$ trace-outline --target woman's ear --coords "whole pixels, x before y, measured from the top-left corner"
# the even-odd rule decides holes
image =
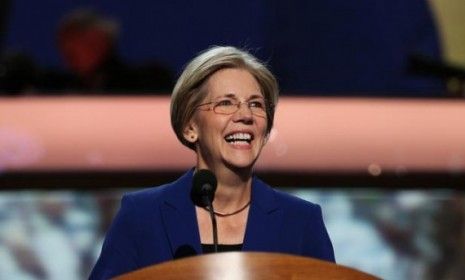
[[[185,140],[191,143],[193,143],[197,142],[198,136],[197,128],[193,122],[189,122],[185,127],[183,131],[183,135]]]

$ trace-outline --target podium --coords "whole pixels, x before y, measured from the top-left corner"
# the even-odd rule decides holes
[[[238,252],[228,252],[226,253],[208,254],[199,256],[189,257],[177,260],[166,262],[131,272],[120,276],[114,279],[121,280],[163,279],[190,280],[200,279],[205,280],[229,279],[247,280],[264,279],[268,280],[281,279],[345,279],[349,280],[353,279],[362,280],[381,279],[376,277],[354,269],[328,262],[305,257],[284,254],[272,253]]]

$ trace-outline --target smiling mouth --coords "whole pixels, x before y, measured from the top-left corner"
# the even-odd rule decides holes
[[[250,144],[254,138],[253,134],[241,132],[239,133],[233,133],[226,136],[225,139],[228,143],[233,144]]]

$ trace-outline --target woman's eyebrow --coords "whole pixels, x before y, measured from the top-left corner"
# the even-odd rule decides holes
[[[222,97],[235,98],[237,99],[237,98],[236,94],[232,93],[227,93],[229,94],[226,94]]]
[[[232,93],[229,93],[222,95],[215,98],[215,99],[226,98],[239,99],[236,94]],[[263,96],[259,94],[254,94],[250,96],[245,99],[250,100],[259,98],[263,98]]]
[[[262,95],[255,94],[253,95],[252,95],[247,99],[252,100],[250,99],[264,98]]]

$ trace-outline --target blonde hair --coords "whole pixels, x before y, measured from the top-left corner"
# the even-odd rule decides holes
[[[230,46],[214,46],[202,52],[196,57],[188,63],[184,70],[178,79],[171,95],[171,124],[176,135],[183,145],[195,150],[194,144],[189,142],[184,139],[183,133],[185,126],[193,116],[197,107],[204,99],[207,93],[203,86],[209,77],[219,70],[227,68],[239,68],[244,69],[251,73],[255,78],[260,86],[261,92],[270,105],[267,111],[267,134],[270,132],[273,125],[275,107],[278,101],[279,91],[278,85],[275,77],[262,62],[246,51]]]

